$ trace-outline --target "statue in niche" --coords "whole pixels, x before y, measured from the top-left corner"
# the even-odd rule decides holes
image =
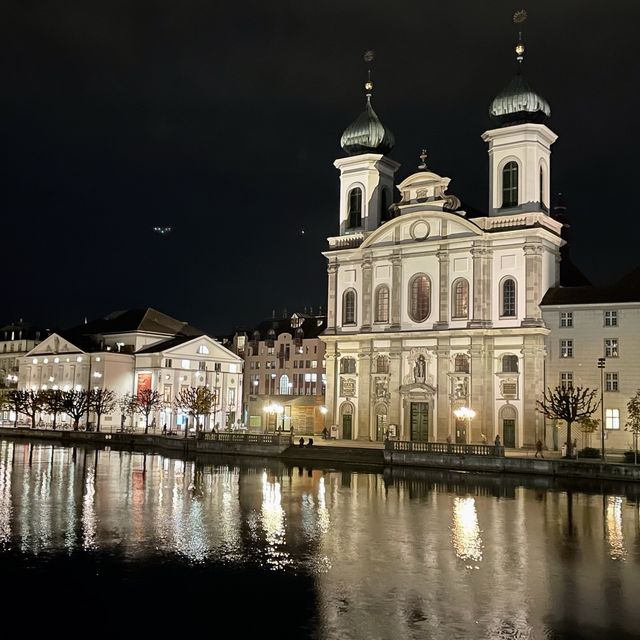
[[[426,374],[426,361],[424,355],[419,355],[415,361],[414,370],[414,381],[417,383],[424,383]]]

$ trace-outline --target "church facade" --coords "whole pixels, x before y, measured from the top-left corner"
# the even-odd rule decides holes
[[[534,444],[543,435],[543,416],[536,411],[536,401],[542,398],[545,339],[548,334],[539,304],[548,288],[558,285],[562,224],[549,215],[551,146],[557,137],[545,123],[551,112],[548,103],[528,86],[518,67],[518,74],[492,102],[490,112],[497,126],[482,134],[489,150],[489,206],[485,215],[473,216],[464,211],[459,198],[449,192],[450,179],[428,169],[424,154],[418,171],[396,184],[395,178],[399,165],[388,156],[394,144],[393,134],[382,124],[371,104],[372,85],[368,81],[366,109],[345,131],[340,142],[345,155],[334,162],[340,173],[340,201],[337,236],[331,237],[324,255],[328,262],[328,317],[323,339],[326,343],[327,375],[326,399],[330,417],[343,439],[382,440],[386,435],[412,441],[492,442],[498,434],[505,446],[518,447]]]

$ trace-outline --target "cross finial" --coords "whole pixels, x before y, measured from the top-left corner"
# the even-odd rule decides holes
[[[421,164],[417,167],[422,170],[426,170],[427,168],[426,162],[427,154],[427,150],[423,148],[419,157],[421,160]]]

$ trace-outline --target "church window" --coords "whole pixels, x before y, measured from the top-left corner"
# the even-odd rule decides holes
[[[453,282],[453,318],[468,318],[469,288],[467,280],[463,278],[460,278]]]
[[[429,278],[423,274],[418,274],[411,279],[409,290],[409,316],[415,322],[422,322],[426,320],[430,314],[431,306],[430,296],[431,294],[431,284]]]
[[[352,289],[348,289],[343,296],[343,325],[352,325],[356,323],[356,292]]]
[[[375,301],[376,301],[375,322],[385,323],[389,322],[389,289],[386,285],[382,285],[377,288],[376,292]]]
[[[389,361],[388,357],[384,355],[381,355],[376,358],[376,373],[389,373]]]
[[[518,205],[518,164],[514,161],[509,161],[504,167],[502,171],[502,207],[513,207]]]
[[[506,278],[502,284],[502,297],[501,316],[506,317],[516,317],[516,287],[515,280],[511,278]]]
[[[518,357],[515,355],[504,355],[502,358],[502,373],[518,373]]]
[[[348,203],[348,224],[349,228],[362,227],[362,189],[356,187],[349,192]]]
[[[455,356],[454,365],[454,369],[456,373],[469,373],[469,357],[463,354],[459,354]]]
[[[347,357],[340,359],[340,374],[355,374],[356,370],[356,363],[354,358]]]
[[[280,395],[287,395],[290,393],[289,386],[289,378],[286,374],[281,376],[280,380],[279,391]]]

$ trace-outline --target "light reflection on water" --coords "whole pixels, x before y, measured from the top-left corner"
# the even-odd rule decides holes
[[[453,474],[439,471],[386,470],[384,474],[357,473],[340,469],[301,469],[276,462],[218,459],[211,465],[140,453],[76,449],[0,441],[0,571],[3,555],[17,549],[30,558],[60,554],[117,555],[140,565],[152,558],[174,559],[187,567],[228,566],[245,572],[249,584],[257,571],[313,577],[313,594],[308,595],[316,608],[313,638],[552,638],[555,624],[563,628],[578,621],[584,637],[598,637],[611,627],[634,635],[640,627],[636,595],[640,592],[638,487],[625,484],[619,493],[578,492],[575,484],[556,490],[551,480]],[[602,584],[609,589],[606,601],[602,598]]]

